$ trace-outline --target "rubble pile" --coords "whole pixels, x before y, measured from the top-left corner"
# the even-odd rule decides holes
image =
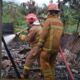
[[[23,70],[23,66],[25,61],[25,57],[29,50],[27,49],[30,49],[28,43],[24,42],[22,42],[18,40],[14,39],[16,40],[13,40],[8,46],[9,51],[10,49],[11,54],[14,59],[16,65],[20,73],[22,74]],[[64,55],[66,56],[68,64],[70,67],[73,74],[75,78],[75,80],[80,80],[80,55],[79,57],[80,53],[80,52],[76,54],[71,53],[68,49],[66,49],[64,50],[65,54]],[[16,75],[13,67],[12,66],[12,65],[6,51],[3,47],[2,50],[2,62],[1,77],[4,78],[16,78]],[[70,80],[70,77],[67,70],[65,65],[61,57],[58,57],[60,56],[59,54],[57,58],[56,61],[56,80]],[[37,61],[39,60],[35,60],[33,64],[32,69],[30,72],[29,78],[30,76],[31,80],[36,80],[37,76],[39,79],[39,80],[43,80],[43,76],[40,71],[38,62]]]

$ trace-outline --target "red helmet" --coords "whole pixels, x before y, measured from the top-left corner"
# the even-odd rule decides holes
[[[31,13],[26,16],[25,17],[26,21],[29,23],[33,22],[37,20],[38,20],[36,15],[32,13]]]
[[[52,10],[59,11],[60,10],[58,6],[58,4],[52,3],[51,2],[48,6],[48,10]]]

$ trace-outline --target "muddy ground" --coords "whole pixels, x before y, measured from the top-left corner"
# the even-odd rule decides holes
[[[62,40],[62,48],[63,48],[65,53],[63,54],[66,56],[67,60],[68,63],[75,78],[75,80],[80,80],[80,38],[76,39],[75,38],[75,37],[73,36],[65,35]],[[29,47],[28,43],[22,42],[17,38],[16,38],[8,45],[8,49],[9,49],[12,56],[13,57],[18,69],[21,74],[23,73],[23,67],[25,59],[25,55],[28,54],[28,50],[27,50]],[[2,52],[2,62],[1,77],[4,78],[16,78],[16,74],[13,67],[12,66],[6,51],[3,47]],[[61,57],[59,56],[61,55],[58,55],[56,61],[56,80],[71,80],[65,65]],[[38,77],[38,80],[43,80],[43,75],[42,75],[40,70],[38,69],[40,68],[38,63],[37,60],[35,60],[32,67],[32,71],[30,71],[29,78],[32,80],[37,80]],[[75,39],[75,42],[73,42],[74,40]]]

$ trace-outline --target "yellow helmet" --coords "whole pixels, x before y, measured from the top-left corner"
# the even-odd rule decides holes
[[[58,8],[58,4],[52,3],[51,2],[48,6],[48,10],[51,10],[60,11],[59,6]]]

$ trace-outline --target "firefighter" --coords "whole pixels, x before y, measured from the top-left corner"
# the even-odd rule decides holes
[[[20,34],[19,38],[20,36],[21,40],[25,40],[30,43],[31,49],[28,53],[28,56],[27,54],[24,66],[24,72],[23,70],[24,74],[24,78],[28,78],[28,75],[31,68],[33,62],[39,55],[35,53],[37,52],[34,52],[36,48],[36,44],[38,43],[39,37],[42,32],[42,27],[41,27],[39,22],[36,16],[37,15],[35,15],[32,13],[30,13],[30,14],[26,16],[26,21],[28,24],[30,28],[28,34],[28,35],[23,37],[22,35],[22,38]]]
[[[55,71],[56,57],[59,51],[60,42],[63,32],[63,24],[61,20],[60,21],[60,16],[59,15],[60,9],[58,8],[58,4],[51,3],[50,5],[49,3],[48,10],[49,13],[47,18],[43,25],[43,30],[40,37],[39,41],[37,45],[37,47],[35,51],[36,51],[40,48],[42,48],[40,55],[40,64],[42,72],[44,76],[44,80],[55,80]]]
[[[25,20],[28,26],[28,30],[21,30],[21,31],[16,33],[16,37],[17,36],[21,39],[19,40],[26,41],[27,40],[27,36],[23,34],[20,33],[25,32],[29,33],[29,29],[33,28],[32,27],[33,22],[38,20],[35,14],[33,13],[29,13],[29,14],[25,16]]]
[[[34,52],[36,48],[36,44],[38,43],[39,39],[39,37],[42,31],[42,27],[40,25],[39,21],[35,21],[33,24],[31,29],[30,30],[29,34],[27,35],[30,36],[26,39],[30,42],[31,48],[31,49],[26,57],[24,68],[24,74],[25,78],[28,77],[29,72],[31,68],[33,61],[38,58],[39,54],[35,52]]]

